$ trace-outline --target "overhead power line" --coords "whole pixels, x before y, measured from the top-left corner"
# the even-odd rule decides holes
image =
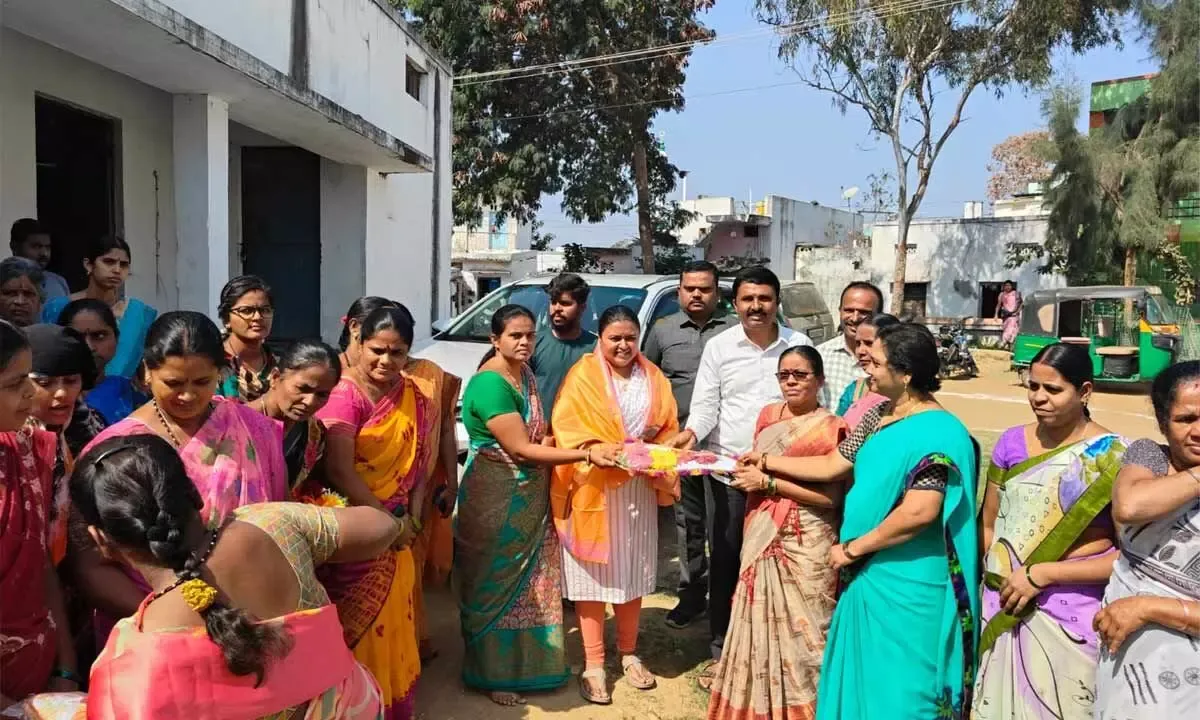
[[[600,110],[615,109],[662,103],[677,99],[671,96],[624,103],[592,105],[580,108],[517,116],[494,118],[481,118],[470,121],[472,124],[506,122],[572,114],[584,114]],[[736,94],[805,84],[799,80],[755,86],[736,88],[712,92],[687,95],[682,99],[687,100]]]
[[[871,17],[884,19],[914,13],[947,8],[963,4],[966,0],[899,0],[880,11],[861,9],[846,11],[795,23],[709,39],[686,41],[568,60],[461,75],[455,78],[454,84],[459,87],[556,74],[646,60],[658,57],[685,53],[698,46],[709,46],[766,36],[800,32],[832,24],[855,23]]]

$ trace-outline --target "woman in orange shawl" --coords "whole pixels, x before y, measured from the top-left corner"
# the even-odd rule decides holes
[[[433,463],[429,440],[436,430],[430,423],[429,402],[413,381],[401,375],[414,337],[410,316],[393,306],[372,311],[361,324],[359,359],[349,366],[318,416],[327,427],[326,475],[330,483],[354,505],[367,505],[389,511],[401,526],[401,534],[390,551],[368,562],[339,565],[325,570],[321,577],[338,608],[347,641],[357,658],[373,672],[380,685],[387,720],[407,720],[413,716],[412,695],[420,670],[417,631],[414,618],[415,563],[411,546],[421,527],[412,508],[424,507],[423,479]]]
[[[587,662],[580,678],[580,692],[590,703],[610,704],[604,669],[604,633],[605,603],[613,604],[617,623],[617,643],[624,675],[632,687],[648,690],[656,686],[656,680],[635,654],[641,598],[655,590],[657,553],[657,505],[670,506],[678,495],[678,477],[653,479],[630,474],[622,469],[604,469],[582,463],[557,467],[551,489],[552,514],[563,545],[564,595],[575,603]],[[638,352],[640,329],[636,314],[620,304],[606,310],[599,319],[600,337],[594,354],[582,357],[565,378],[554,407],[551,424],[558,447],[578,448],[590,443],[622,443],[637,439],[658,444],[678,431],[677,408],[666,376]]]

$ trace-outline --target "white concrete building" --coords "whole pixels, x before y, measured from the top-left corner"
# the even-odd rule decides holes
[[[1006,250],[1010,243],[1044,245],[1048,224],[1044,213],[963,218],[917,218],[912,221],[907,239],[908,251],[906,274],[906,311],[934,318],[992,317],[1001,282],[1012,279],[1023,295],[1035,290],[1063,287],[1067,284],[1064,276],[1039,274],[1036,260],[1016,269],[1006,268]],[[884,291],[886,307],[890,307],[891,286],[899,228],[895,222],[882,222],[871,226],[869,254],[860,269]]]
[[[862,214],[769,194],[764,200],[753,203],[740,202],[731,197],[701,197],[682,201],[681,206],[697,214],[680,233],[681,242],[702,246],[707,260],[718,260],[723,257],[756,257],[768,259],[768,266],[784,281],[809,279],[796,274],[795,257],[798,248],[826,247],[846,244],[853,232],[863,230]]]
[[[518,254],[529,254],[532,240],[532,230],[529,224],[520,222],[512,218],[500,219],[491,209],[483,209],[479,226],[457,225],[453,228],[451,258],[453,266],[460,269],[463,282],[471,298],[479,298],[504,284],[521,278],[514,277],[511,265]]]
[[[126,292],[165,309],[184,308],[215,312],[218,291],[230,276],[245,272],[263,275],[277,294],[276,334],[283,338],[318,334],[331,339],[348,304],[362,294],[384,295],[405,302],[418,320],[418,336],[428,334],[431,320],[450,314],[450,68],[428,48],[385,0],[3,0],[0,4],[0,224],[5,230],[20,217],[39,217],[54,233],[54,268],[78,287],[83,280],[79,259],[91,240],[108,232],[122,235],[132,247],[133,271]]]

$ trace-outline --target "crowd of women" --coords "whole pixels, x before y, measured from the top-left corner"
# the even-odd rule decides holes
[[[629,687],[650,691],[657,679],[637,653],[641,599],[655,590],[658,506],[676,501],[677,477],[626,471],[620,451],[628,440],[667,443],[680,431],[670,383],[641,353],[638,316],[621,305],[600,313],[597,347],[569,370],[548,416],[529,365],[538,323],[528,308],[506,305],[492,316],[492,349],[464,388],[461,414],[471,445],[459,486],[453,414],[461,380],[410,356],[415,322],[402,304],[364,297],[347,311],[340,352],[318,341],[299,341],[277,354],[267,348],[275,309],[268,286],[251,275],[229,281],[216,311],[224,330],[201,312],[156,312],[121,292],[130,259],[127,245],[112,241],[88,257],[89,288],[40,313],[9,314],[0,329],[0,711],[33,717],[141,718],[410,718],[421,667],[436,654],[425,623],[423,587],[451,578],[461,614],[464,683],[506,706],[567,683],[563,599],[573,604],[585,659],[578,690],[589,702],[610,703],[605,644],[606,607],[612,605],[620,671]],[[748,495],[741,571],[723,656],[712,681],[710,719],[1040,718],[1183,718],[1200,702],[1200,362],[1179,362],[1156,379],[1151,398],[1164,441],[1126,441],[1088,411],[1094,383],[1090,357],[1077,346],[1051,344],[1032,364],[1028,394],[1033,420],[1001,435],[979,493],[979,446],[937,399],[937,348],[927,329],[882,314],[858,327],[857,356],[866,378],[847,388],[835,412],[819,407],[823,359],[812,347],[790,347],[777,360],[778,398],[759,413],[753,446],[729,481]]]

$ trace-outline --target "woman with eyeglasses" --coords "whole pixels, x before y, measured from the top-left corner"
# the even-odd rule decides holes
[[[708,711],[709,720],[731,720],[750,717],[811,718],[815,711],[818,677],[836,596],[837,574],[830,562],[830,551],[836,543],[843,489],[839,483],[809,484],[768,477],[759,467],[747,466],[738,472],[732,486],[748,494],[739,581],[735,592],[722,663],[717,664]],[[824,381],[822,357],[814,347],[803,346],[786,349],[779,359],[777,377],[784,400],[764,407],[756,423],[754,450],[760,454],[792,457],[818,456],[833,452],[846,434],[846,423],[819,406],[819,394]]]
[[[105,236],[96,242],[85,255],[83,263],[89,281],[86,288],[67,297],[57,297],[47,300],[42,309],[42,322],[55,324],[68,302],[85,298],[99,299],[110,307],[119,324],[120,338],[114,355],[105,368],[105,374],[109,376],[132,378],[138,371],[148,330],[159,313],[156,309],[138,299],[122,297],[122,291],[131,269],[131,253],[129,245],[121,237]]]
[[[276,366],[276,360],[265,343],[272,329],[274,310],[269,286],[260,278],[253,275],[242,275],[232,279],[222,288],[218,308],[218,315],[225,328],[224,346],[227,363],[216,394],[250,403],[262,397],[270,387],[272,374]]]

